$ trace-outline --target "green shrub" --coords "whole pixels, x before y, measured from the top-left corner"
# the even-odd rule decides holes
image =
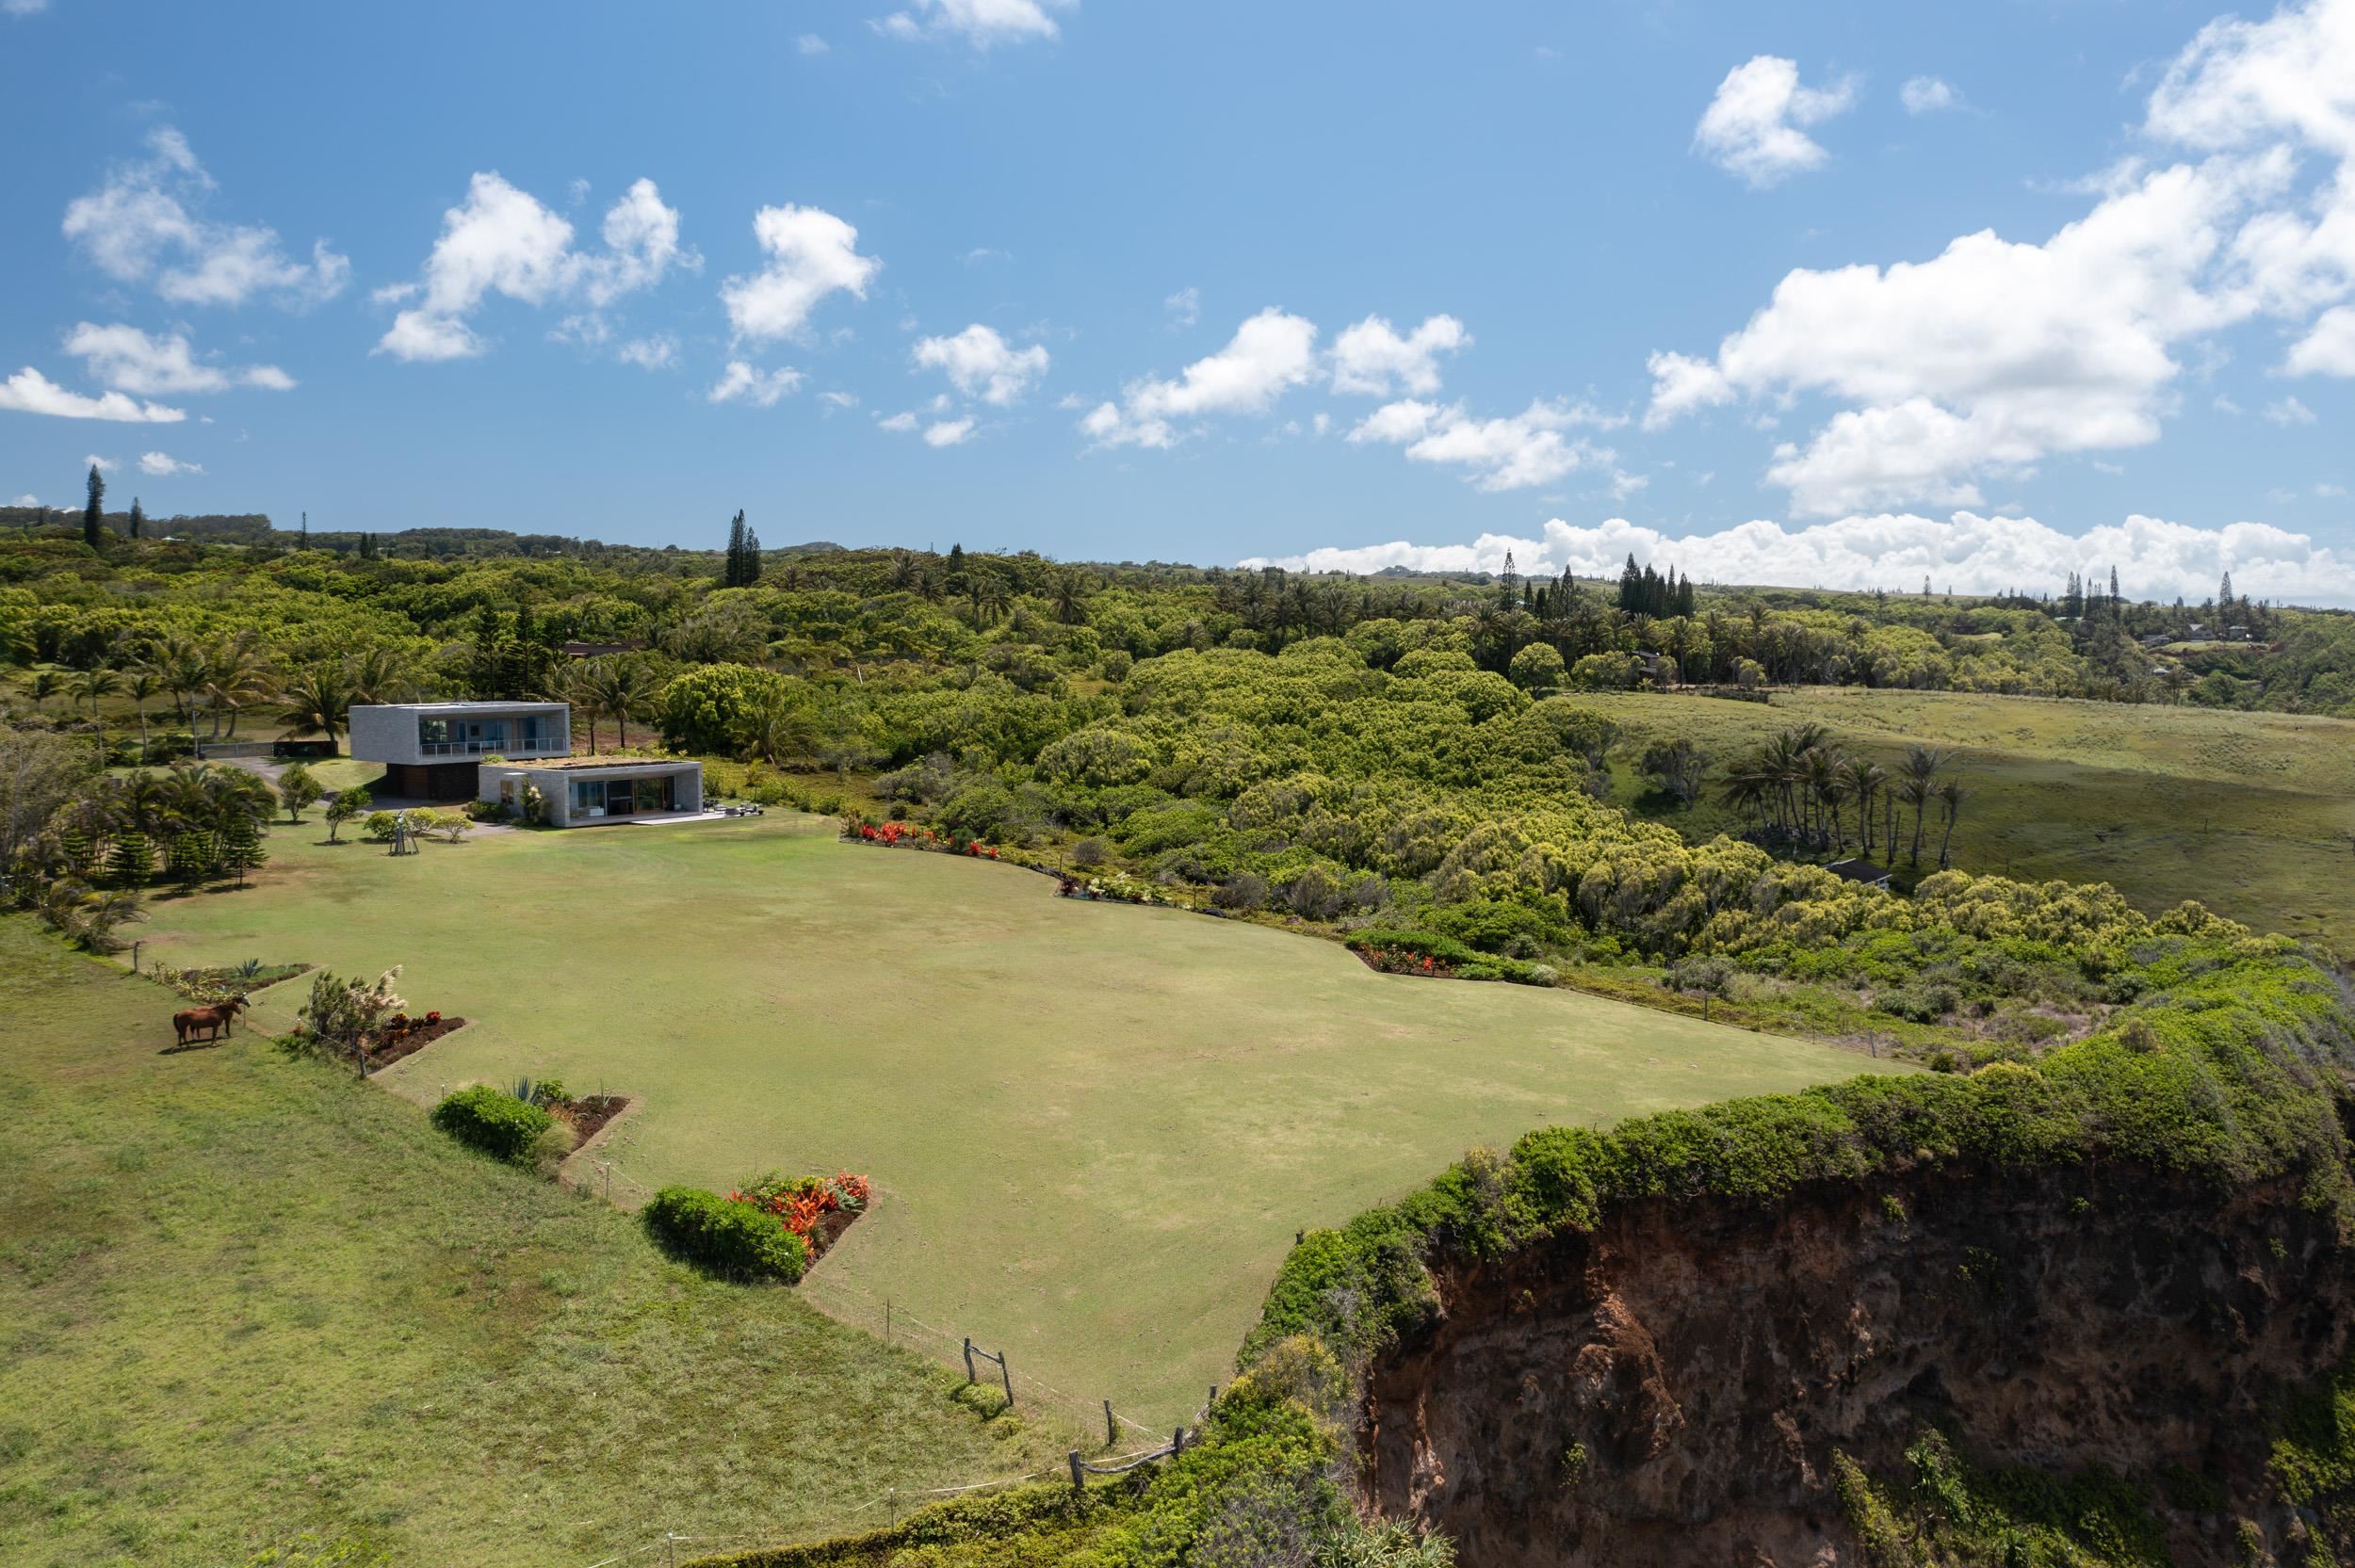
[[[442,1101],[431,1113],[432,1123],[457,1140],[502,1160],[517,1163],[530,1163],[537,1140],[552,1126],[553,1119],[547,1111],[489,1086],[476,1085],[457,1091]]]
[[[705,1189],[675,1186],[663,1188],[642,1212],[645,1225],[659,1245],[675,1256],[724,1277],[747,1280],[775,1278],[790,1284],[799,1280],[808,1265],[807,1246],[774,1216]]]

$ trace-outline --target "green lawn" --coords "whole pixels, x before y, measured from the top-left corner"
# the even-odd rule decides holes
[[[749,821],[492,834],[395,861],[373,846],[318,847],[317,827],[275,832],[272,865],[255,889],[155,902],[148,951],[168,961],[303,958],[349,972],[401,962],[409,1002],[480,1020],[381,1080],[423,1102],[462,1082],[529,1073],[648,1097],[614,1147],[623,1196],[673,1180],[720,1186],[763,1168],[870,1172],[880,1203],[803,1288],[845,1317],[880,1328],[880,1305],[1011,1354],[1013,1365],[1084,1403],[1106,1398],[1158,1431],[1192,1414],[1209,1382],[1222,1381],[1295,1229],[1337,1223],[1417,1184],[1473,1143],[1501,1143],[1549,1121],[1588,1123],[1841,1076],[1875,1064],[1852,1055],[1561,992],[1376,976],[1335,944],[1178,913],[1061,900],[1049,880],[1008,866],[839,844],[830,821],[777,815]],[[300,997],[266,993],[263,1024],[284,1025]]]
[[[2355,949],[2355,720],[1997,696],[1818,688],[1775,695],[1772,705],[1659,694],[1629,694],[1594,700],[1632,735],[1687,734],[1718,764],[1785,725],[1811,719],[1831,727],[1861,752],[1888,764],[1912,740],[1955,749],[1971,793],[1953,846],[1958,868],[2038,880],[2111,882],[2139,908],[2157,913],[2188,897],[2258,928],[2321,939],[2345,952]],[[1663,816],[1697,837],[1739,827],[1730,813],[1710,805]],[[1624,776],[1620,802],[1636,806],[1639,783]]]
[[[984,1422],[950,1398],[959,1379],[830,1319],[788,1290],[716,1285],[659,1258],[626,1215],[456,1148],[410,1106],[323,1065],[291,1061],[248,1032],[215,1049],[163,1055],[176,997],[148,981],[64,951],[22,916],[0,919],[0,1559],[13,1565],[235,1565],[307,1529],[366,1543],[400,1564],[574,1567],[647,1544],[664,1532],[770,1539],[837,1529],[884,1489],[949,1485],[1051,1464],[1068,1439],[1049,1422]]]

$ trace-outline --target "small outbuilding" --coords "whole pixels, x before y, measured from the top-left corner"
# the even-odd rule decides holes
[[[700,762],[592,756],[559,758],[537,762],[504,761],[479,764],[477,798],[484,803],[504,804],[520,816],[526,812],[529,790],[537,789],[549,826],[571,827],[636,820],[674,819],[701,813],[705,807]]]
[[[1867,860],[1852,857],[1829,863],[1824,868],[1832,874],[1844,880],[1885,890],[1891,887],[1891,875],[1888,870]]]

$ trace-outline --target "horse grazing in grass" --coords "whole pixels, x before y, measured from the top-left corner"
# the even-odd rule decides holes
[[[172,1019],[177,1045],[186,1046],[199,1029],[206,1031],[208,1039],[218,1040],[232,1025],[236,1014],[246,1007],[246,999],[240,996],[218,1004],[175,1012]]]

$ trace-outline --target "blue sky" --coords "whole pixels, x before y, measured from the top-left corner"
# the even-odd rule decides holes
[[[1598,564],[1634,549],[1720,579],[1995,588],[2119,563],[2131,590],[2199,596],[2222,565],[2259,593],[2355,604],[2355,0],[2229,18],[2206,4],[1259,6],[1018,0],[404,8],[0,0],[0,194],[12,219],[0,277],[0,493],[74,506],[89,456],[154,512],[260,509],[323,526],[489,525],[711,545],[740,506],[766,540],[1028,547],[1068,558],[1418,565]]]

